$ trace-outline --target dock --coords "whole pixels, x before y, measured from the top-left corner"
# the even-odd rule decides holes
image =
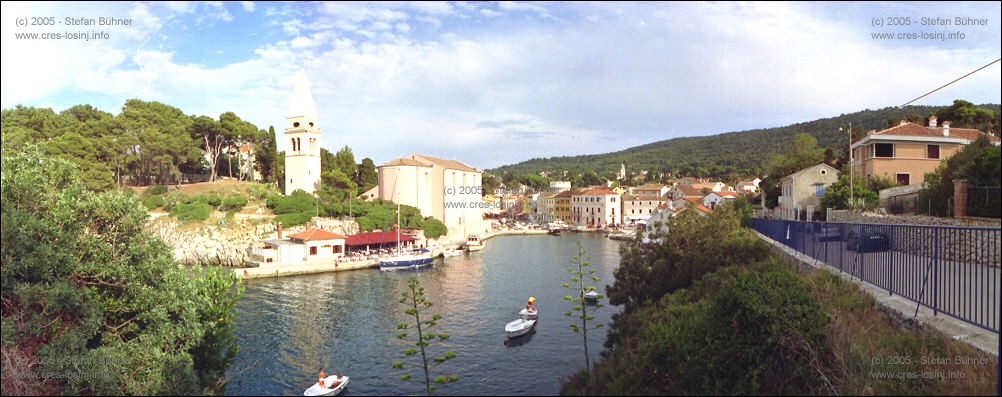
[[[240,279],[251,279],[301,275],[367,269],[378,269],[378,259],[365,259],[363,260],[345,260],[308,262],[300,264],[291,264],[267,266],[237,268],[233,269],[234,274]],[[485,241],[497,236],[512,235],[548,235],[547,230],[502,230],[492,232],[484,236]],[[433,257],[439,257],[445,248],[458,248],[461,244],[453,244],[433,251]]]

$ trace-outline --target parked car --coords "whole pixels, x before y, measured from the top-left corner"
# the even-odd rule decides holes
[[[871,226],[856,226],[850,228],[845,238],[847,249],[854,250],[859,252],[876,251],[885,251],[891,248],[890,238],[888,232],[883,228]]]
[[[818,241],[838,241],[842,239],[842,229],[841,225],[837,224],[822,224],[816,232]]]

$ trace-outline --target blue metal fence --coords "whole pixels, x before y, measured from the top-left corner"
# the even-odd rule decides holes
[[[754,219],[753,227],[762,234],[799,252],[889,292],[916,302],[916,314],[920,305],[929,307],[937,314],[941,312],[995,333],[999,333],[1000,288],[1002,273],[1000,266],[1000,228],[995,228],[812,222]]]

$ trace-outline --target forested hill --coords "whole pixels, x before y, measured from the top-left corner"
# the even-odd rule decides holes
[[[499,177],[507,172],[516,175],[546,172],[558,177],[567,171],[569,175],[582,174],[590,169],[605,177],[613,177],[620,169],[620,164],[625,164],[629,174],[645,170],[655,174],[667,173],[683,176],[712,177],[729,180],[762,175],[770,158],[792,142],[796,133],[808,133],[817,139],[819,147],[830,149],[835,157],[842,157],[847,151],[848,136],[845,130],[851,121],[855,139],[860,139],[870,130],[881,130],[903,118],[925,125],[928,115],[941,113],[948,106],[910,106],[902,108],[889,108],[863,111],[781,127],[733,132],[710,136],[676,138],[652,143],[606,154],[557,157],[544,159],[536,158],[517,164],[504,166],[488,171]],[[981,126],[984,132],[988,126],[997,134],[1000,104],[977,105],[994,112],[991,123]],[[954,120],[954,126],[961,126]]]

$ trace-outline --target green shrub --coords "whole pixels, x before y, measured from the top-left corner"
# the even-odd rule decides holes
[[[165,201],[163,196],[156,195],[154,196],[148,196],[143,198],[142,202],[145,207],[149,210],[155,209],[164,205]]]
[[[186,200],[190,198],[179,190],[175,190],[167,194],[164,199],[163,207],[165,211],[171,212],[176,205],[181,204],[187,204]]]
[[[214,208],[208,204],[197,202],[189,204],[178,204],[174,206],[170,212],[170,215],[182,221],[202,221],[208,219],[214,210]]]
[[[146,195],[155,196],[163,195],[168,192],[167,191],[167,186],[161,185],[157,185],[149,187],[146,191],[145,190]]]
[[[275,213],[280,214],[299,213],[312,210],[316,213],[317,200],[303,190],[296,190],[291,196],[269,196],[267,206],[272,209]]]
[[[310,221],[315,214],[314,212],[302,212],[298,213],[291,213],[281,214],[275,217],[274,220],[276,222],[282,222],[286,226],[292,226],[297,225],[304,224]]]
[[[205,203],[209,204],[211,206],[215,207],[219,207],[222,203],[222,198],[217,194],[209,194],[204,196]]]
[[[427,238],[433,239],[448,234],[448,229],[442,222],[437,219],[433,217],[428,217],[423,220],[420,227],[423,231],[424,236]]]
[[[722,268],[693,284],[691,289],[679,290],[656,301],[619,315],[611,333],[621,334],[613,354],[603,354],[604,359],[595,366],[591,374],[578,373],[562,386],[561,394],[684,395],[813,395],[824,389],[819,371],[825,371],[821,363],[831,362],[829,343],[824,333],[829,319],[808,284],[778,260],[769,260],[751,268],[729,267]]]
[[[238,211],[242,209],[247,205],[248,201],[247,197],[241,196],[236,196],[224,199],[223,200],[221,206],[218,208],[222,211]]]

